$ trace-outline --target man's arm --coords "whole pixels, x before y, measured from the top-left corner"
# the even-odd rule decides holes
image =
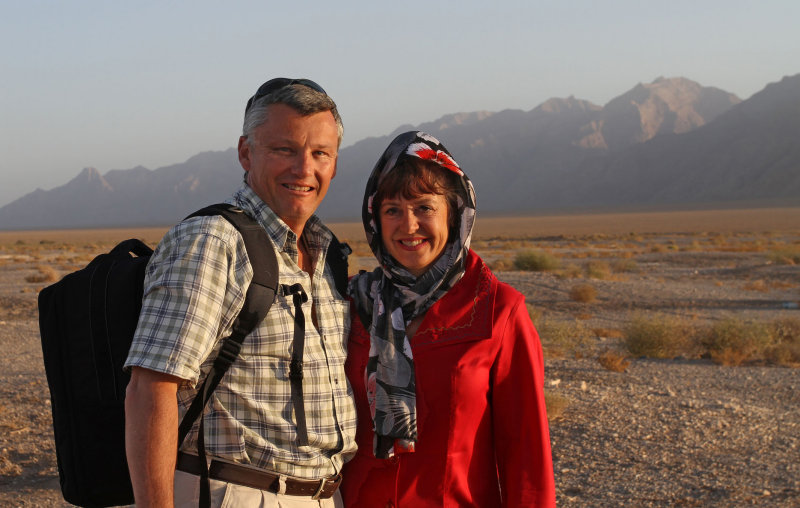
[[[173,505],[173,487],[177,450],[178,430],[177,389],[181,379],[176,377],[139,367],[133,367],[125,401],[126,449],[127,459],[137,507],[148,507],[152,506],[165,507]]]

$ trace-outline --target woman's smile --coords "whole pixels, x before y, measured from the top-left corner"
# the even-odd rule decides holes
[[[438,258],[444,250],[448,239],[448,208],[446,198],[438,194],[425,194],[409,200],[401,196],[386,199],[381,203],[379,211],[381,228],[381,235],[385,249],[394,259],[416,277],[422,275]]]

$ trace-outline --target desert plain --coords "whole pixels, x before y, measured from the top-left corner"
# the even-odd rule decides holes
[[[478,218],[472,245],[500,279],[522,292],[542,338],[558,506],[800,506],[800,369],[792,350],[735,351],[701,349],[689,336],[723,328],[734,333],[781,329],[789,342],[800,325],[800,208],[752,209]],[[38,291],[124,239],[137,237],[154,246],[166,228],[143,229],[0,232],[0,506],[69,506],[60,497],[48,391],[41,356],[36,299]],[[334,232],[353,247],[351,271],[375,267],[359,224],[333,224]],[[647,355],[633,347],[649,340],[646,333],[666,333],[673,350]]]

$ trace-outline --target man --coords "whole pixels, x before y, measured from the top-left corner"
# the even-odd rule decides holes
[[[337,291],[325,259],[332,233],[313,215],[336,172],[336,162],[343,129],[335,103],[316,82],[278,78],[266,82],[248,102],[237,153],[245,174],[245,183],[231,199],[266,230],[278,257],[280,285],[300,285],[309,299],[301,305],[306,324],[302,388],[305,432],[300,431],[289,374],[294,327],[292,294],[279,294],[264,320],[246,337],[241,352],[205,407],[203,444],[209,457],[225,466],[227,482],[211,478],[211,506],[262,506],[341,506],[341,500],[336,489],[342,464],[354,453],[355,413],[343,368],[350,307]],[[126,365],[132,371],[126,398],[126,450],[137,506],[198,505],[199,461],[197,454],[198,423],[181,446],[176,465],[178,422],[196,394],[198,381],[206,374],[242,305],[252,272],[242,237],[224,218],[213,216],[188,219],[171,229],[162,240],[147,267],[143,308]]]

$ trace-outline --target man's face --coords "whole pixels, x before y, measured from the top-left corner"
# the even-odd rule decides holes
[[[336,123],[330,111],[303,116],[285,104],[272,104],[268,106],[266,121],[252,132],[249,138],[240,137],[238,150],[240,163],[248,175],[248,183],[257,195],[296,233],[300,234],[306,222],[315,211],[327,192],[331,179],[335,176],[338,151],[338,132]]]

